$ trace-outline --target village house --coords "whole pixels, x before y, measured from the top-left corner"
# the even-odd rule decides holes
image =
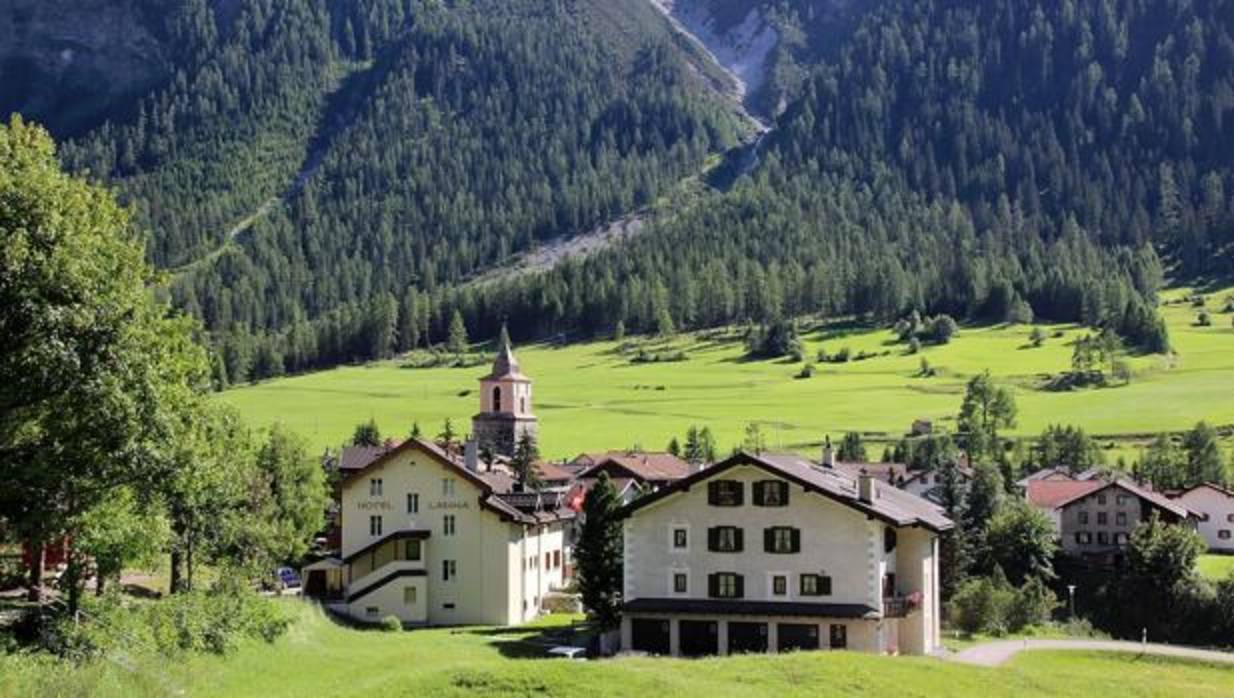
[[[927,654],[939,650],[939,535],[953,526],[936,506],[866,475],[855,476],[795,455],[741,453],[632,502],[625,508],[623,648],[655,654],[689,656],[816,649],[847,649],[884,653]]]
[[[1057,479],[1048,478],[1027,481],[1026,496],[1029,503],[1048,515],[1057,532],[1061,548],[1067,554],[1096,562],[1121,564],[1132,531],[1155,513],[1166,523],[1191,525],[1191,514],[1186,507],[1160,494],[1141,487],[1125,479],[1106,480],[1098,478],[1087,480]]]
[[[407,625],[518,624],[538,616],[544,597],[568,584],[570,523],[576,513],[567,506],[565,491],[525,491],[506,470],[481,466],[475,442],[469,442],[462,458],[453,450],[415,438],[372,452],[376,457],[343,473],[338,489],[337,509],[341,527],[340,554],[310,565],[304,569],[305,594],[325,599],[332,609],[361,621],[376,622],[392,615]],[[517,372],[517,365],[507,345],[484,383],[495,390],[482,393],[483,407],[478,422],[491,425],[487,434],[502,446],[528,429],[530,410],[530,380]],[[492,407],[502,410],[510,397],[518,401],[515,420],[496,419],[503,427],[493,427]],[[507,379],[517,387],[510,391]]]
[[[823,456],[823,464],[843,471],[853,477],[866,474],[877,480],[937,504],[942,503],[943,477],[941,470],[912,470],[904,463],[852,463],[836,461],[829,439],[824,445]],[[961,456],[960,462],[956,464],[956,474],[960,491],[967,491],[974,474],[965,457]]]
[[[1219,485],[1211,483],[1204,483],[1180,492],[1169,494],[1170,498],[1193,513],[1197,520],[1197,530],[1206,542],[1211,552],[1220,553],[1234,553],[1234,492]]]
[[[574,459],[567,467],[574,471],[575,483],[583,492],[589,491],[603,472],[608,475],[623,504],[628,503],[640,496],[670,485],[698,470],[688,462],[668,452],[612,451],[606,453],[582,454]]]

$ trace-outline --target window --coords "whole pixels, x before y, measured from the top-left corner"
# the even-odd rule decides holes
[[[789,527],[772,527],[764,530],[764,546],[765,552],[777,554],[792,554],[800,551],[800,529]]]
[[[492,389],[492,411],[501,411],[501,389],[499,386]]]
[[[1100,505],[1106,505],[1107,501],[1107,498],[1105,494],[1099,494],[1097,497],[1097,503]]]
[[[421,540],[407,540],[405,546],[405,559],[409,561],[418,561],[422,559],[422,553]]]
[[[1227,522],[1232,523],[1234,523],[1234,514],[1228,514],[1227,517]]]
[[[454,486],[454,478],[444,478],[442,481],[442,496],[453,496],[455,491]]]
[[[772,594],[776,596],[783,596],[787,595],[787,576],[783,575],[774,575],[772,578]]]
[[[551,553],[546,552],[544,558],[544,569],[552,569],[552,560]]]
[[[370,516],[370,536],[381,536],[383,533],[383,525],[382,516],[378,515]]]
[[[741,506],[743,502],[743,482],[728,480],[708,482],[708,501],[710,505],[733,507]]]
[[[688,550],[688,529],[683,527],[677,527],[672,530],[672,547],[676,550]]]
[[[1098,512],[1097,517],[1097,525],[1108,525],[1108,514],[1105,512]]]
[[[413,586],[404,587],[404,605],[409,606],[415,606],[417,602],[417,588]]]
[[[370,479],[370,497],[378,497],[382,496],[383,490],[383,479]]]
[[[450,581],[457,577],[457,568],[455,560],[442,560],[442,575],[443,581]]]
[[[709,529],[709,542],[708,549],[713,552],[724,552],[728,553],[741,552],[743,548],[743,534],[742,529],[731,526],[720,526]]]
[[[847,625],[833,624],[830,627],[830,641],[829,645],[831,649],[846,649],[847,645]]]
[[[1087,544],[1091,543],[1091,534],[1088,532],[1077,532],[1075,535],[1075,539],[1077,544]]]
[[[1089,524],[1089,514],[1085,511],[1081,511],[1078,515],[1078,520],[1081,525],[1085,525]]]
[[[831,576],[815,574],[802,574],[800,577],[800,594],[803,596],[822,596],[831,594]]]
[[[1109,541],[1108,533],[1104,531],[1099,531],[1097,534],[1097,541],[1099,545],[1108,545]]]
[[[1117,512],[1115,516],[1116,525],[1123,526],[1127,525],[1127,514],[1124,512]]]
[[[1202,522],[1208,522],[1210,518],[1209,514],[1207,513],[1200,513],[1199,516],[1199,521]]]
[[[1119,494],[1121,495],[1116,495],[1115,501],[1118,506],[1125,506],[1128,501],[1128,496]]]
[[[553,551],[553,568],[561,568],[561,551]]]
[[[754,482],[753,489],[754,505],[768,507],[782,507],[788,505],[788,483],[774,480]]]
[[[1114,534],[1114,541],[1116,545],[1125,545],[1128,541],[1129,537],[1127,533],[1123,532],[1119,532]]]
[[[417,493],[409,493],[407,496],[407,514],[417,514],[419,510],[419,498]]]
[[[673,573],[673,589],[674,593],[684,594],[688,592],[688,573]]]
[[[1218,530],[1218,539],[1227,540],[1231,539],[1231,530]]]
[[[443,515],[443,536],[453,536],[455,533],[455,515]]]
[[[365,612],[366,616],[375,618],[379,615],[380,611],[379,607],[374,606],[366,607]]]
[[[743,576],[733,573],[716,573],[709,576],[709,596],[716,598],[743,598]]]
[[[520,401],[520,413],[526,413],[526,398],[521,396]]]
[[[884,532],[884,547],[885,553],[890,553],[896,549],[898,540],[898,535],[894,528],[889,527],[885,527]]]

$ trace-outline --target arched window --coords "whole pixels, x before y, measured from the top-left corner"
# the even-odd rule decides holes
[[[500,386],[493,387],[492,396],[492,411],[501,411],[501,390]]]

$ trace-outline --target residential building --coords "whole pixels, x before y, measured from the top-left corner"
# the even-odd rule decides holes
[[[1197,521],[1197,529],[1208,545],[1211,552],[1224,553],[1234,553],[1234,491],[1213,483],[1204,483],[1175,494],[1169,494],[1170,498],[1193,513]]]
[[[858,476],[793,455],[741,453],[639,498],[625,508],[622,646],[633,651],[688,656],[826,648],[925,655],[939,649],[938,534],[953,526],[936,506],[866,475]]]
[[[670,453],[663,452],[611,451],[597,454],[583,454],[575,458],[569,466],[575,470],[575,484],[584,492],[589,491],[602,472],[606,473],[615,487],[622,502],[627,504],[642,495],[670,485],[687,476],[696,469],[690,463]]]
[[[1061,548],[1065,553],[1094,561],[1120,564],[1132,530],[1156,513],[1164,522],[1191,525],[1191,514],[1186,507],[1157,493],[1139,486],[1126,479],[1108,480],[1068,480],[1038,479],[1027,482],[1026,496],[1029,503],[1049,516],[1058,534]]]

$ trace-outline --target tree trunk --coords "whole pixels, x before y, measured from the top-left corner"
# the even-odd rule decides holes
[[[84,583],[84,572],[82,562],[78,554],[70,549],[68,555],[68,559],[63,579],[68,585],[67,607],[70,618],[76,618],[80,603],[81,594]]]
[[[101,569],[96,572],[96,596],[101,597],[105,594],[105,584],[106,576]]]
[[[41,606],[43,601],[43,573],[44,545],[42,541],[32,541],[29,544],[31,562],[29,571],[28,600]]]
[[[194,584],[194,563],[192,543],[191,540],[187,543],[186,550],[186,578],[187,582],[186,587],[186,591],[192,591]]]
[[[170,568],[169,593],[174,594],[181,592],[183,583],[182,578],[182,566],[183,564],[182,555],[178,548],[173,548],[170,558]]]

